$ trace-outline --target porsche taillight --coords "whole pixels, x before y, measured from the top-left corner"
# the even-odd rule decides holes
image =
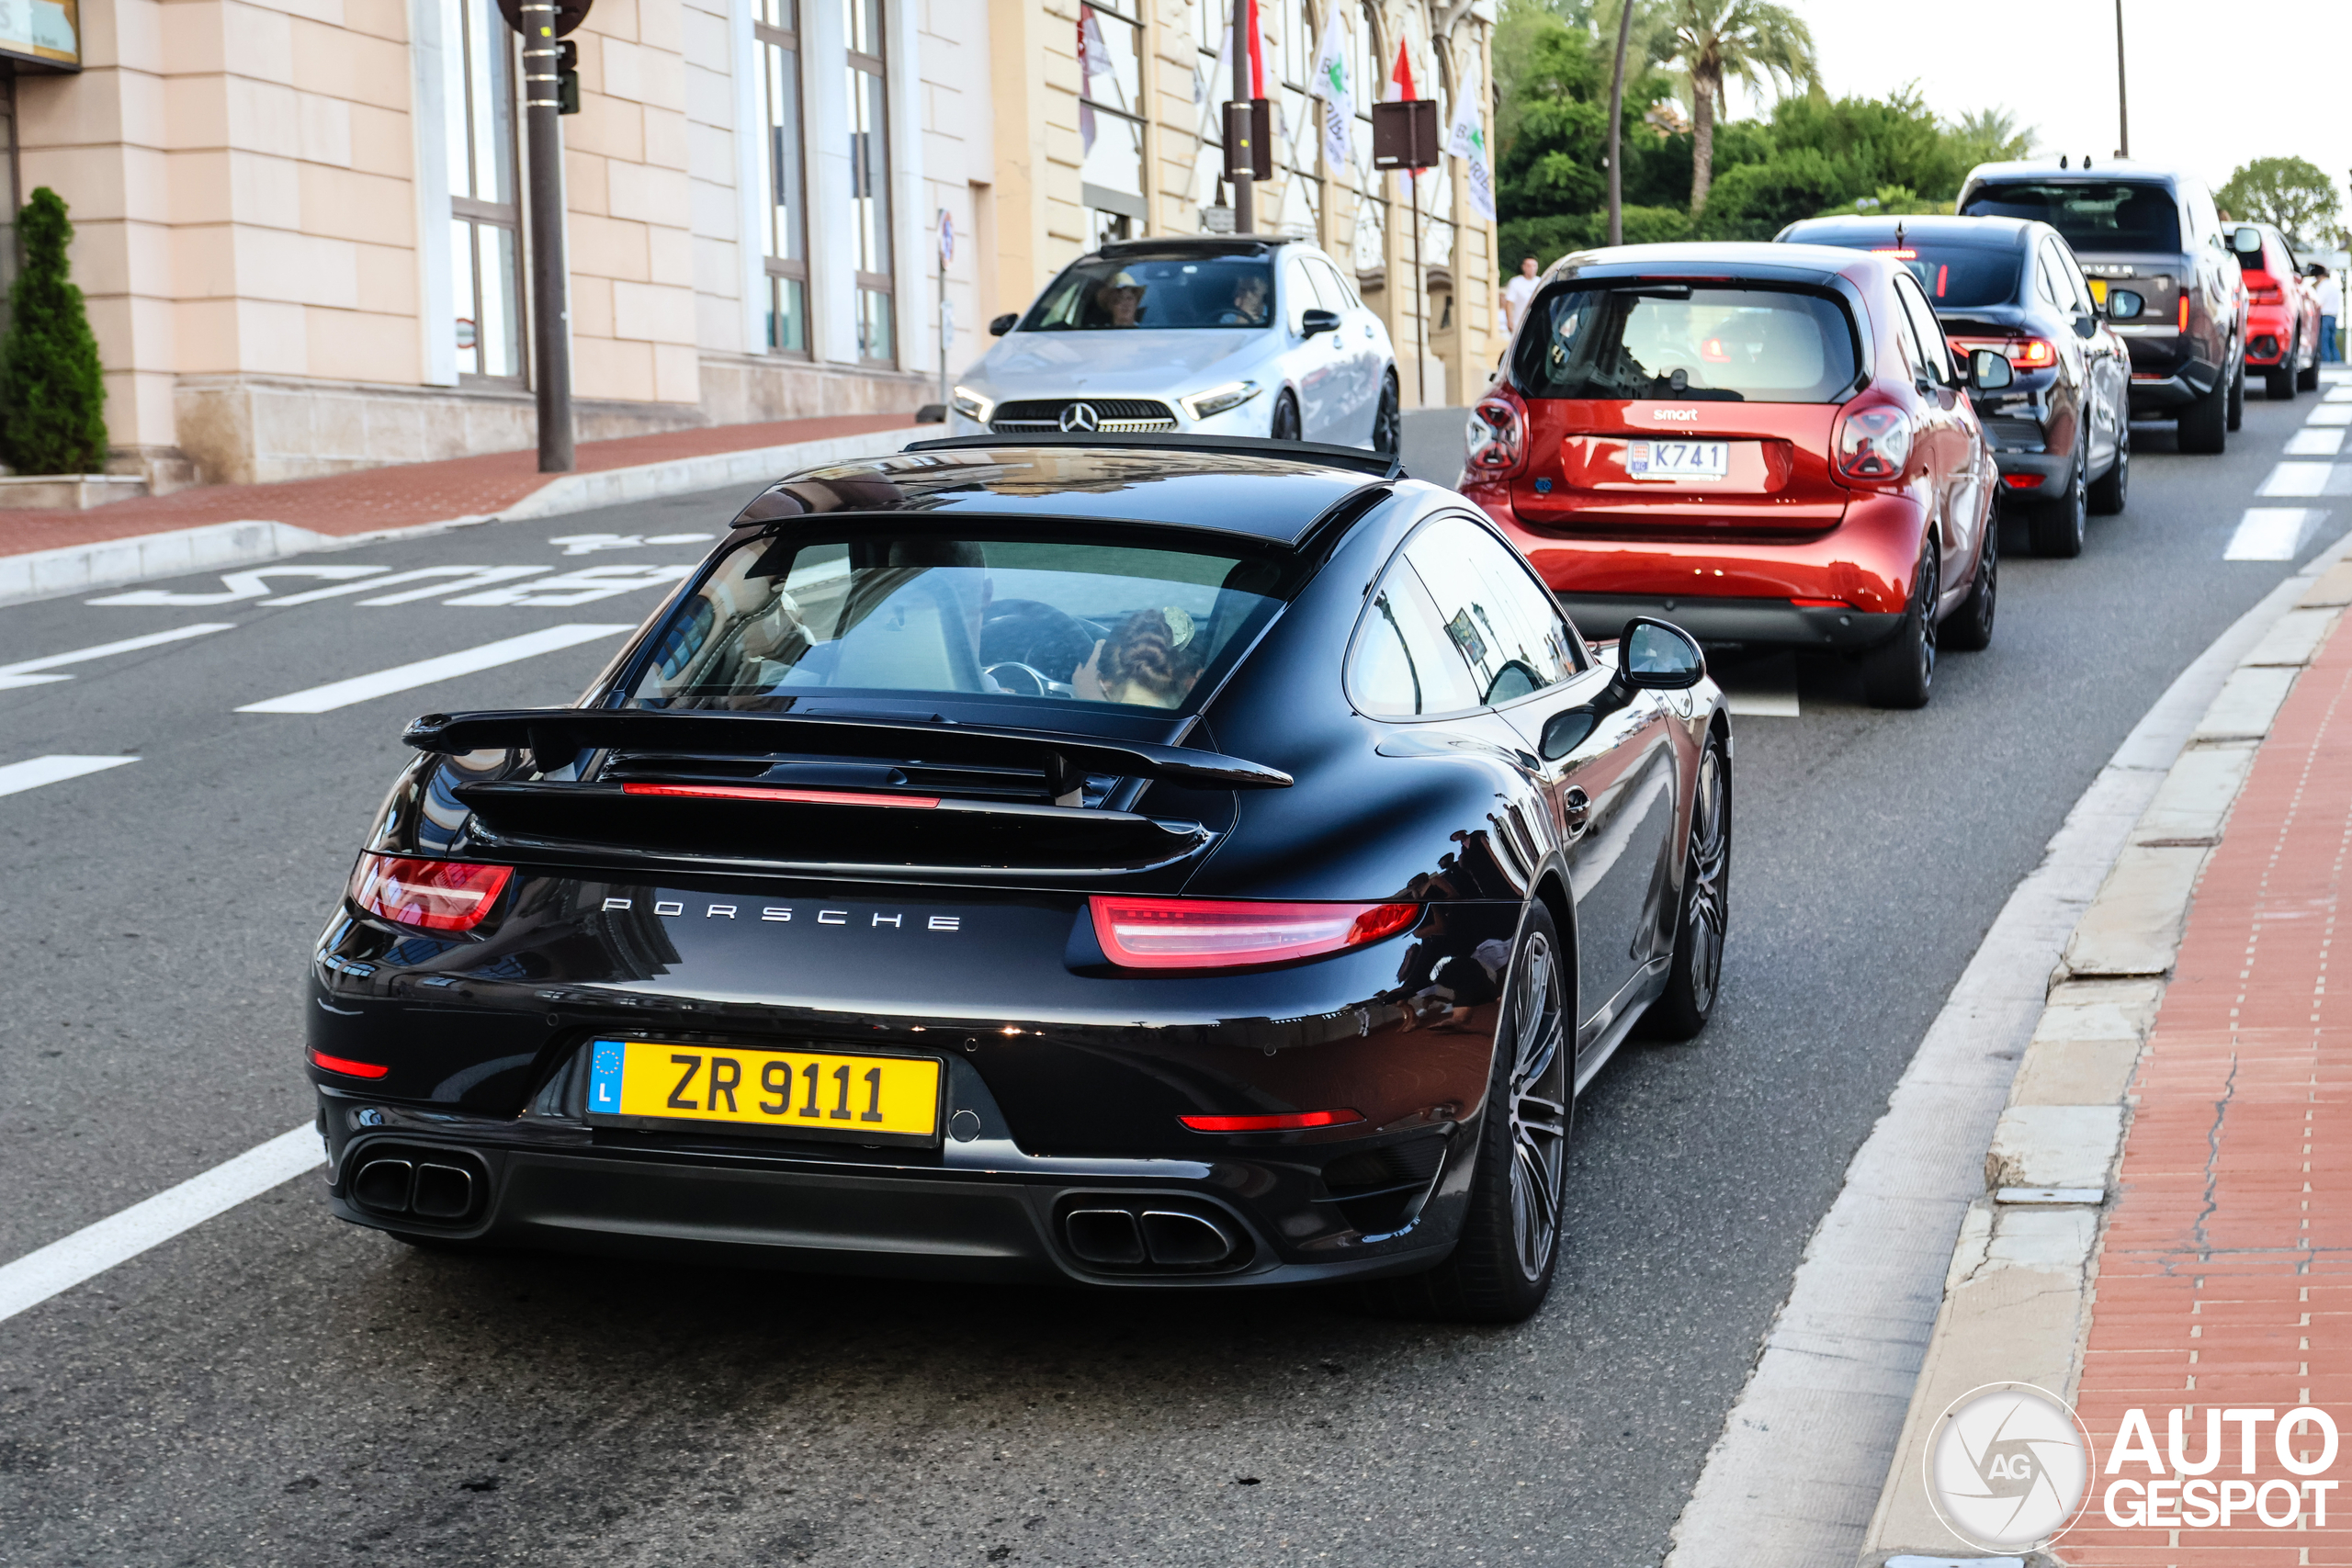
[[[1464,467],[1470,478],[1508,478],[1519,472],[1525,460],[1527,445],[1525,411],[1514,397],[1489,394],[1474,407],[1466,426],[1467,453]]]
[[[1846,412],[1838,421],[1833,443],[1838,474],[1848,479],[1871,483],[1891,482],[1902,476],[1913,441],[1912,422],[1904,411],[1892,405],[1881,404]]]
[[[2249,290],[2251,301],[2255,303],[2276,304],[2283,301],[2284,296],[2281,288],[2274,285],[2250,285]]]
[[[476,927],[486,917],[513,874],[513,867],[451,861],[363,853],[353,874],[348,897],[362,908],[390,921],[431,931],[466,931]]]
[[[1121,967],[1145,969],[1226,968],[1275,963],[1330,953],[1380,940],[1411,927],[1420,909],[1413,903],[1383,904],[1250,901],[1099,896],[1088,899],[1096,937],[1109,961]]]

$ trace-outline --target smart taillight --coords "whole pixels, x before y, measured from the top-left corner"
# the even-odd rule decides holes
[[[1868,482],[1890,482],[1901,478],[1913,441],[1912,423],[1901,408],[1882,404],[1847,412],[1840,417],[1835,436],[1836,468],[1843,478]]]
[[[1526,422],[1524,410],[1514,397],[1496,393],[1484,398],[1475,406],[1468,423],[1465,468],[1471,477],[1507,478],[1519,472],[1526,456]]]
[[[512,867],[440,860],[362,853],[348,889],[351,899],[368,912],[399,923],[431,931],[467,931],[478,925],[486,917],[513,874]]]
[[[1420,907],[1410,903],[1374,904],[1240,901],[1097,896],[1088,900],[1093,927],[1106,957],[1120,967],[1146,969],[1227,968],[1282,962],[1329,953],[1384,939],[1413,925]]]

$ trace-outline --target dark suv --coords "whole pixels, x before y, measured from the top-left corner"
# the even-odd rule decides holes
[[[2210,190],[2192,176],[2123,162],[2069,168],[2063,160],[1983,164],[1971,172],[1957,201],[1960,215],[2029,219],[2049,223],[2066,239],[2103,302],[2109,288],[2128,288],[2144,302],[2137,320],[2114,321],[2112,328],[2127,344],[2132,359],[2131,408],[2135,418],[2177,418],[2181,451],[2219,454],[2243,414],[2246,293]]]

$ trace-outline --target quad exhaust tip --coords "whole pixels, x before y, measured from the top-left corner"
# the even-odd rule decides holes
[[[368,1159],[356,1170],[349,1188],[354,1202],[371,1213],[386,1216],[407,1216],[447,1224],[462,1222],[474,1213],[483,1185],[475,1171],[461,1164],[389,1155]]]
[[[1102,1268],[1126,1269],[1202,1269],[1236,1261],[1241,1249],[1240,1238],[1227,1225],[1197,1213],[1162,1209],[1085,1208],[1071,1211],[1064,1221],[1064,1234],[1071,1252],[1084,1262]]]

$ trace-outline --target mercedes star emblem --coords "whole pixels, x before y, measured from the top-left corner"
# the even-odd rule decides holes
[[[1099,415],[1090,403],[1079,401],[1069,404],[1061,413],[1058,420],[1059,429],[1065,433],[1091,433],[1099,430]]]

